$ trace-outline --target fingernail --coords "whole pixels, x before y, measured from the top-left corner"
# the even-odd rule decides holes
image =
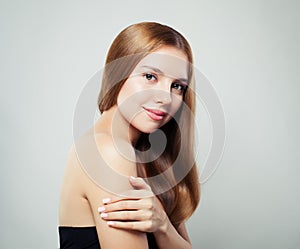
[[[107,225],[111,226],[109,225],[114,225],[114,222],[113,221],[109,221],[108,220]]]
[[[103,212],[105,209],[105,207],[101,206],[99,207],[98,208],[98,212]]]
[[[109,217],[108,216],[108,214],[106,213],[102,213],[101,212],[100,217],[105,218]]]
[[[101,201],[105,204],[107,203],[112,199],[108,198],[105,198]]]
[[[132,176],[130,176],[131,181],[132,180],[136,180],[136,177]]]

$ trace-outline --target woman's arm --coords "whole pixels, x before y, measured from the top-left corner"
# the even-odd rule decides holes
[[[82,182],[84,194],[90,205],[91,211],[93,214],[100,244],[102,249],[112,249],[116,248],[133,249],[148,249],[147,237],[145,233],[138,231],[117,229],[109,226],[105,220],[101,219],[97,210],[99,206],[103,205],[101,200],[104,198],[117,198],[114,194],[108,192],[98,186],[87,176],[83,170],[81,170],[82,174]],[[102,136],[97,138],[97,145],[99,145],[99,151],[101,151],[101,155],[108,165],[99,165],[99,169],[101,172],[101,167],[110,167],[122,174],[129,175],[136,174],[136,165],[124,159],[115,149],[111,139],[109,136]],[[119,189],[123,189],[122,183],[113,181],[115,179],[110,179]],[[123,188],[128,189],[129,184],[128,184]],[[76,152],[72,154],[76,158]],[[79,168],[81,164],[77,161]],[[89,148],[85,148],[85,150],[89,151]]]

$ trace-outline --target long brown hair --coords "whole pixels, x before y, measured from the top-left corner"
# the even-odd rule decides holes
[[[183,100],[189,111],[184,108],[180,108],[176,114],[176,121],[174,117],[166,124],[160,128],[165,134],[167,138],[167,145],[162,155],[152,162],[144,163],[137,162],[137,172],[139,177],[149,178],[160,174],[170,168],[174,163],[182,169],[182,172],[188,172],[186,176],[181,179],[179,174],[166,175],[164,181],[156,182],[148,181],[154,193],[159,192],[165,183],[171,186],[168,191],[158,194],[158,197],[162,203],[171,222],[176,227],[189,218],[196,208],[200,199],[200,187],[196,164],[194,158],[194,121],[193,116],[195,112],[195,94],[193,90],[194,84],[193,67],[189,66],[189,86],[184,93]],[[147,54],[155,51],[164,46],[171,46],[181,50],[185,53],[191,66],[193,62],[191,49],[187,41],[179,32],[168,26],[153,22],[141,22],[143,23],[134,24],[126,28],[115,38],[109,50],[106,60],[106,67],[104,71],[102,82],[102,87],[98,99],[98,105],[101,113],[107,110],[117,103],[117,97],[121,88],[139,61]],[[143,151],[148,149],[149,145],[149,134],[142,133],[135,146],[137,150]],[[126,62],[117,63],[118,67],[114,66],[112,62],[119,59],[131,55],[136,55],[133,60],[126,60]],[[187,171],[185,167],[189,167]]]

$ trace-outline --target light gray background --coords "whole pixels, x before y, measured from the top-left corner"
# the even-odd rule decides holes
[[[249,1],[234,0],[228,1],[215,0],[205,1],[36,1],[0,0],[0,12],[1,124],[1,155],[0,159],[1,209],[0,248],[57,248],[58,201],[61,182],[64,170],[67,150],[72,143],[72,118],[76,100],[85,83],[103,64],[107,50],[114,37],[125,27],[135,22],[155,20],[172,26],[184,34],[190,42],[194,52],[195,64],[213,83],[222,101],[227,121],[227,142],[221,163],[217,171],[203,187],[201,204],[187,225],[194,248],[233,249],[249,248],[295,249],[300,247],[299,188],[299,116],[300,96],[299,75],[296,71],[299,67],[299,1]]]

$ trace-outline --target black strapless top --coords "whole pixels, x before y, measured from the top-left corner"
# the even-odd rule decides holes
[[[64,226],[60,226],[58,227],[59,233],[60,249],[101,249],[99,242],[97,233],[96,228],[95,226],[89,227],[74,227]],[[158,249],[153,233],[147,233],[147,237],[149,249]]]

